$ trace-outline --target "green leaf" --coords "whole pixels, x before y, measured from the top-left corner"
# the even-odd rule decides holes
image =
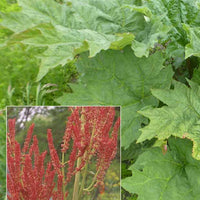
[[[185,49],[185,58],[187,58],[193,55],[194,56],[200,57],[200,27],[197,27],[193,28],[185,24],[184,25],[184,29],[187,33],[188,37],[190,41],[186,46]]]
[[[200,66],[199,68],[195,68],[193,74],[192,81],[193,81],[199,84],[200,86]]]
[[[144,14],[144,18],[146,22],[144,30],[143,30],[137,35],[135,40],[133,40],[132,44],[132,48],[136,56],[139,57],[145,56],[148,57],[149,55],[149,50],[153,48],[154,48],[155,44],[159,42],[159,40],[166,40],[169,38],[168,37],[167,33],[170,31],[171,27],[164,24],[163,25],[162,19],[163,21],[163,16],[159,16],[152,15],[151,10],[150,12],[149,8],[143,6],[127,5],[126,7],[134,11]]]
[[[15,11],[19,10],[19,8],[17,4],[13,3],[8,3],[7,0],[1,0],[0,5],[0,12],[6,13],[7,12]]]
[[[160,38],[165,38],[166,34],[169,30],[168,26],[162,24],[160,17],[154,18],[147,22],[145,20],[144,15],[149,13],[146,11],[142,11],[139,7],[135,10],[127,7],[132,5],[139,6],[141,1],[133,0],[124,0],[120,1],[116,0],[109,1],[103,0],[74,0],[70,3],[60,4],[52,0],[17,0],[22,9],[22,12],[1,13],[3,20],[1,24],[2,26],[7,28],[14,32],[13,36],[7,41],[7,45],[17,42],[22,42],[29,45],[43,47],[47,48],[45,52],[40,56],[41,60],[41,65],[37,80],[38,81],[44,77],[49,70],[59,65],[64,65],[74,59],[77,54],[88,51],[91,58],[102,50],[112,49],[119,50],[123,49],[126,46],[131,44],[136,56],[140,57],[149,55],[149,51]]]
[[[124,179],[121,182],[122,187],[131,193],[138,193],[138,200],[175,200],[179,199],[184,200],[196,200],[200,199],[200,195],[199,190],[200,186],[200,182],[199,178],[200,174],[200,161],[193,159],[191,155],[192,149],[192,142],[185,139],[173,138],[168,139],[168,151],[164,156],[160,148],[153,148],[143,153],[138,159],[130,168],[132,171],[132,176]]]
[[[47,50],[40,57],[42,61],[37,80],[39,81],[50,69],[60,65],[64,65],[73,59],[76,54],[89,50],[91,57],[94,56],[103,49],[105,50],[109,48],[120,49],[131,43],[134,37],[134,33],[128,33],[136,29],[129,26],[142,16],[136,13],[132,13],[129,11],[121,10],[121,5],[115,0],[111,3],[104,4],[104,1],[99,2],[93,1],[74,1],[69,4],[59,4],[52,0],[32,0],[28,1],[24,0],[19,0],[18,3],[22,8],[22,12],[2,13],[3,21],[1,25],[10,29],[15,33],[11,39],[12,42],[17,42],[22,41],[23,43],[35,46],[46,46]],[[130,0],[131,3],[135,1]],[[120,14],[121,12],[125,15]]]
[[[189,88],[185,85],[179,82],[175,82],[174,89],[170,90],[156,89],[152,90],[152,94],[157,98],[167,105],[160,108],[150,109],[139,111],[139,113],[150,119],[150,124],[142,129],[142,133],[137,142],[141,142],[147,139],[152,139],[150,138],[156,137],[161,140],[170,137],[171,135],[179,137],[186,137],[193,141],[193,157],[200,160],[200,86],[190,80],[189,83],[191,88]]]
[[[77,84],[70,84],[73,91],[70,95],[69,92],[56,100],[59,104],[64,105],[122,105],[122,144],[126,149],[141,133],[137,130],[141,127],[141,123],[146,123],[146,120],[136,112],[147,105],[157,106],[158,102],[151,94],[150,89],[153,88],[169,88],[173,72],[170,67],[166,68],[162,65],[164,60],[160,52],[147,58],[140,59],[135,56],[130,48],[127,48],[122,51],[112,51],[114,50],[105,51],[99,54],[94,58],[88,59],[87,55],[81,55],[78,62],[77,67],[80,74],[80,78]]]
[[[42,26],[41,28],[37,28],[42,34],[34,37],[34,38],[25,39],[23,42],[30,45],[37,46],[48,46],[48,49],[39,57],[43,59],[42,60],[40,71],[38,75],[38,81],[47,73],[49,69],[53,68],[59,65],[64,65],[68,62],[74,59],[75,55],[82,52],[86,50],[90,50],[90,57],[95,56],[100,50],[105,49],[105,50],[109,48],[112,42],[117,41],[116,36],[112,36],[106,35],[108,36],[101,35],[89,30],[74,30],[60,26],[54,26],[56,27],[48,26]],[[118,40],[122,40],[120,36]]]
[[[148,23],[145,28],[142,41],[140,41],[134,40],[132,43],[132,48],[134,51],[136,56],[139,57],[145,56],[148,57],[149,55],[149,50],[153,48],[154,48],[155,44],[159,42],[159,39],[167,40],[168,38],[167,33],[169,32],[170,28],[169,26],[163,25],[163,24],[160,18],[155,17],[149,20],[151,20],[151,23]]]

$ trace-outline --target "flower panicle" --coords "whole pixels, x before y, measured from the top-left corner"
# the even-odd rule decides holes
[[[74,143],[73,148],[70,155],[68,163],[68,169],[66,177],[67,177],[66,180],[66,182],[68,182],[72,179],[70,178],[74,175],[73,171],[74,173],[74,166],[77,159],[77,148],[75,144]]]
[[[51,129],[48,129],[47,132],[47,136],[49,148],[51,159],[51,163],[52,161],[53,166],[59,175],[61,175],[61,170],[62,164],[61,166],[60,161],[56,150],[53,143],[53,139]]]
[[[45,151],[40,154],[38,145],[38,141],[36,136],[33,137],[33,142],[29,150],[25,148],[21,150],[20,145],[15,139],[15,120],[9,120],[9,130],[8,137],[11,137],[11,141],[7,140],[7,161],[8,165],[7,182],[7,187],[8,193],[7,198],[11,200],[22,199],[26,199],[33,200],[38,199],[45,200],[51,198],[53,194],[53,189],[55,185],[54,180],[55,174],[55,170],[51,170],[51,164],[49,164],[45,174],[44,160],[46,156],[47,152]],[[25,146],[29,147],[30,139],[32,134],[33,128],[33,124],[29,129]],[[34,154],[34,160],[32,159]]]
[[[53,190],[55,186],[54,177],[55,177],[55,173],[56,173],[54,169],[52,169],[52,164],[50,161],[47,165],[47,168],[45,174],[44,186],[45,184],[44,196],[45,198],[43,199],[50,199],[53,193]]]
[[[11,151],[14,151],[15,141],[15,125],[16,119],[15,118],[13,119],[9,119],[8,121],[9,133],[7,133],[7,137],[8,135],[7,139],[11,149]]]
[[[69,142],[72,137],[72,139],[76,138],[76,139],[80,137],[80,126],[81,122],[80,124],[79,113],[80,107],[73,108],[71,107],[68,109],[73,112],[72,113],[71,116],[68,117],[68,120],[66,126],[65,132],[63,137],[63,141],[61,145],[61,152],[65,153],[68,150],[69,146]]]
[[[27,149],[28,151],[29,146],[32,136],[32,135],[34,128],[34,124],[32,124],[29,128],[27,135],[25,140],[23,149],[22,150],[23,153],[26,153]]]
[[[95,185],[96,186],[100,185],[100,188],[103,188],[103,180],[105,176],[106,172],[110,165],[111,161],[115,158],[117,151],[117,143],[118,133],[120,125],[120,118],[118,118],[115,123],[111,134],[111,138],[108,134],[107,137],[103,137],[97,141],[99,142],[99,143],[97,151],[97,158],[98,156],[96,168],[98,173],[97,176],[97,181]]]

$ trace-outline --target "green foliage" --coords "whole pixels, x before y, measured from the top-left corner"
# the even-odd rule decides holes
[[[7,28],[15,33],[7,43],[20,41],[25,44],[38,47],[49,47],[40,55],[41,61],[40,70],[37,79],[38,81],[46,75],[49,70],[59,65],[64,65],[75,58],[73,57],[78,54],[85,51],[90,51],[89,57],[93,57],[102,50],[113,49],[121,49],[127,45],[132,44],[135,54],[140,57],[144,55],[148,57],[150,48],[152,48],[159,38],[165,38],[169,28],[162,24],[158,17],[153,18],[150,22],[146,22],[141,13],[127,7],[129,5],[136,3],[136,5],[140,5],[139,1],[131,0],[125,0],[118,2],[117,0],[113,0],[109,3],[104,1],[75,1],[61,4],[54,1],[44,0],[45,1],[35,0],[28,1],[24,0],[17,0],[22,9],[22,12],[15,12],[7,14],[2,14],[3,20],[1,24],[2,26]]]
[[[192,27],[199,26],[200,20],[200,14],[199,10],[197,6],[197,1],[195,0],[186,0],[182,1],[178,0],[144,0],[143,2],[143,6],[147,9],[149,9],[149,11],[152,15],[163,19],[160,21],[167,26],[171,27],[167,37],[167,39],[168,43],[166,51],[168,55],[173,57],[180,56],[184,54],[184,51],[185,45],[189,43],[191,39],[189,36],[188,38],[185,29],[184,31],[185,24],[186,24]],[[195,54],[192,53],[187,56],[187,48],[186,50],[186,57],[188,57]]]
[[[190,43],[186,45],[185,50],[185,55],[186,53],[185,57],[187,58],[191,56],[192,55],[199,57],[200,57],[200,27],[195,27],[193,28],[188,25],[186,25],[185,23],[184,28],[187,33],[189,40],[190,38]]]
[[[37,83],[36,79],[39,69],[39,60],[37,57],[45,51],[45,47],[35,48],[28,47],[28,46],[21,43],[11,44],[4,46],[0,49],[1,58],[0,56],[0,69],[1,73],[0,80],[0,104],[3,109],[7,105],[42,105],[46,104],[51,105],[56,103],[52,100],[61,95],[60,91],[70,92],[70,88],[66,86],[69,81],[75,79],[77,76],[76,70],[73,61],[63,67],[58,67],[50,71],[48,75],[41,81]],[[0,10],[2,13],[2,15],[6,15],[12,11],[15,13],[20,13],[17,4],[12,4],[2,1],[2,6]],[[12,31],[9,30],[4,27],[0,27],[0,43],[2,43],[6,40],[12,35]],[[10,6],[13,10],[9,9]],[[54,76],[56,72],[57,76]]]
[[[1,114],[0,112],[0,199],[4,199],[6,188],[6,170],[5,172],[6,164],[6,132],[5,123],[6,123],[5,119],[2,112]]]
[[[192,80],[200,85],[200,68],[196,68],[198,69],[195,69],[193,75]]]
[[[164,156],[160,148],[153,148],[143,153],[138,159],[130,168],[132,171],[132,176],[122,180],[122,186],[128,191],[132,193],[136,193],[139,195],[138,200],[144,200],[149,199],[158,200],[169,200],[167,199],[175,200],[179,199],[186,200],[196,200],[200,198],[199,190],[200,184],[198,177],[200,176],[200,162],[191,157],[192,147],[192,142],[188,140],[184,139],[180,139],[170,138],[168,141],[168,147],[169,149]]]
[[[0,5],[0,11],[4,13],[13,12],[11,11],[16,11],[20,10],[19,6],[15,3],[9,2],[6,0],[1,0]]]
[[[137,142],[141,142],[147,139],[152,139],[150,138],[156,137],[160,140],[165,139],[172,135],[179,137],[187,137],[193,141],[193,157],[200,160],[200,100],[200,86],[196,83],[189,81],[191,89],[181,83],[175,82],[173,90],[162,90],[156,89],[152,90],[152,94],[168,106],[163,106],[162,108],[143,110],[145,111],[139,111],[141,114],[149,118],[150,118],[150,124],[142,129],[142,133]]]
[[[81,76],[78,84],[69,84],[74,92],[70,94],[65,94],[61,97],[57,99],[57,102],[62,105],[68,104],[87,105],[93,105],[97,104],[104,105],[122,105],[122,114],[123,118],[122,123],[122,147],[123,145],[126,149],[140,134],[138,130],[141,126],[141,123],[146,123],[146,120],[136,112],[147,105],[158,106],[158,101],[151,95],[150,88],[169,88],[172,76],[172,71],[170,67],[165,67],[162,65],[164,60],[161,54],[159,53],[153,55],[148,58],[140,59],[134,56],[130,48],[127,48],[120,52],[110,51],[103,52],[99,54],[94,58],[88,60],[87,55],[81,56],[77,65],[78,70]]]
[[[27,82],[34,79],[34,77],[37,73],[36,66],[35,68],[36,62],[35,58],[33,58],[33,54],[37,53],[35,52],[27,49],[27,47],[21,45],[17,45],[11,48],[5,48],[0,50],[1,55],[2,55],[0,59],[1,63],[0,65],[1,73],[0,79],[1,85],[0,84],[1,91],[0,95],[1,101],[5,100],[9,101],[9,104],[15,103],[16,104],[23,104],[21,103],[23,102],[18,102],[18,98],[21,101],[23,101],[18,97],[22,97],[22,93],[25,91],[21,89],[27,84]],[[9,96],[5,95],[12,89],[14,89],[13,94]],[[13,102],[12,95],[15,95],[15,99]]]
[[[0,81],[1,82],[0,87],[1,91],[0,94],[1,102],[4,106],[5,104],[14,105],[41,105],[45,104],[52,105],[53,99],[61,95],[60,91],[70,92],[70,88],[65,87],[69,80],[76,78],[76,70],[72,62],[64,67],[58,67],[53,70],[39,83],[35,82],[38,70],[39,70],[38,61],[35,57],[35,55],[39,55],[44,49],[37,49],[29,48],[23,45],[16,45],[14,46],[5,48],[0,50],[1,55],[0,60],[0,68],[1,72]],[[54,76],[56,72],[57,76]]]

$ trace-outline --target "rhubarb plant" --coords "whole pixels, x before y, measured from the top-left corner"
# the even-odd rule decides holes
[[[9,119],[8,122],[9,132],[7,135],[7,160],[8,164],[7,175],[7,189],[8,193],[7,198],[12,200],[19,199],[28,199],[33,200],[37,199],[44,200],[50,199],[61,200],[71,199],[75,200],[84,199],[89,199],[90,193],[98,189],[100,193],[104,193],[104,177],[112,161],[115,157],[117,152],[118,138],[118,133],[120,125],[120,117],[116,119],[114,107],[78,107],[70,109],[72,113],[68,118],[64,135],[60,150],[62,155],[60,160],[59,155],[54,145],[52,129],[47,129],[47,137],[51,161],[50,159],[45,166],[44,161],[47,153],[47,149],[41,154],[38,145],[39,142],[36,135],[33,136],[34,124],[31,125],[28,131],[23,147],[15,140],[15,119]],[[70,181],[74,181],[73,192],[70,199],[70,197],[68,190]],[[96,162],[96,172],[91,172],[90,166],[91,162]],[[93,177],[89,186],[87,179],[93,173]],[[68,154],[68,160],[66,160],[66,154]],[[84,197],[86,193],[86,198]]]
[[[13,49],[13,45],[22,45],[26,54],[29,49],[40,49],[40,53],[35,54],[39,70],[36,80],[40,84],[51,72],[55,73],[54,77],[61,77],[59,70],[68,63],[73,63],[77,70],[78,78],[65,86],[71,90],[62,89],[57,97],[53,98],[52,104],[67,105],[108,105],[121,106],[122,120],[121,136],[122,186],[122,200],[134,199],[143,200],[191,199],[200,200],[198,192],[200,176],[199,172],[200,148],[200,67],[200,0],[194,0],[109,0],[75,0],[71,1],[61,0],[17,0],[20,9],[15,12],[0,12],[0,28],[9,33],[1,39],[0,47]],[[23,68],[28,67],[24,63]]]

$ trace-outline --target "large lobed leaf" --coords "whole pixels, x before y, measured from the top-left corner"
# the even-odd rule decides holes
[[[157,98],[167,105],[160,108],[150,109],[139,111],[139,113],[150,119],[150,124],[142,129],[142,133],[137,142],[141,142],[147,139],[152,139],[150,138],[156,137],[159,139],[165,139],[172,135],[179,137],[186,137],[193,141],[193,157],[200,160],[200,86],[190,80],[189,83],[191,88],[189,88],[185,85],[179,82],[175,82],[173,90],[165,89],[164,90],[160,89],[156,89],[152,90],[152,94]]]
[[[57,102],[62,105],[121,105],[122,107],[122,145],[126,148],[138,137],[140,133],[138,130],[141,126],[142,123],[146,123],[145,119],[136,112],[147,105],[158,106],[158,101],[151,94],[150,89],[155,88],[169,88],[173,73],[171,67],[164,68],[163,63],[164,59],[160,53],[155,54],[147,58],[138,58],[132,54],[132,50],[130,48],[126,48],[122,51],[117,51],[111,50],[100,53],[94,58],[88,59],[86,54],[80,56],[77,66],[80,76],[79,82],[76,84],[70,84],[73,91],[73,93],[64,94],[63,96],[57,99]]]
[[[58,65],[63,65],[73,59],[79,53],[86,51],[90,51],[90,57],[94,56],[102,50],[113,49],[121,49],[127,45],[132,44],[132,47],[136,55],[140,57],[149,55],[149,51],[160,38],[166,37],[169,30],[161,21],[159,18],[153,18],[146,22],[144,16],[146,13],[141,13],[136,10],[127,8],[127,5],[133,5],[137,6],[141,5],[140,0],[121,0],[123,1],[113,0],[109,1],[103,0],[74,0],[64,4],[60,4],[52,0],[17,0],[22,9],[21,12],[3,13],[1,15],[3,19],[1,25],[13,31],[15,33],[6,44],[11,44],[14,42],[23,42],[23,43],[35,46],[44,46],[48,49],[40,56],[41,60],[41,65],[37,80],[39,80],[47,73],[49,69],[56,67]]]
[[[132,176],[124,179],[121,182],[122,187],[131,193],[138,193],[138,200],[175,200],[179,199],[184,200],[199,200],[200,198],[199,187],[200,189],[200,161],[196,160],[191,156],[192,146],[192,142],[185,139],[173,138],[168,139],[168,152],[164,155],[159,147],[148,150],[141,155],[137,160],[130,168],[132,171]]]
[[[166,42],[168,56],[183,56],[186,43],[186,57],[193,55],[199,56],[199,49],[198,44],[199,38],[198,33],[198,29],[200,22],[200,14],[196,0],[191,1],[187,0],[182,1],[178,0],[121,0],[123,1],[113,0],[109,1],[103,0],[75,0],[62,4],[57,3],[53,0],[18,0],[18,4],[22,8],[20,12],[0,13],[3,20],[1,23],[4,29],[7,28],[14,32],[6,44],[11,44],[14,42],[22,42],[29,45],[46,47],[46,51],[41,54],[41,64],[39,73],[37,79],[38,81],[44,77],[49,70],[59,65],[64,65],[75,58],[73,57],[82,52],[89,51],[90,57],[94,56],[102,50],[113,49],[122,49],[127,45],[131,45],[136,56],[140,57],[144,56],[148,57],[151,49],[155,47],[158,42]],[[185,27],[191,27],[187,31]],[[197,37],[197,43],[194,42]]]

